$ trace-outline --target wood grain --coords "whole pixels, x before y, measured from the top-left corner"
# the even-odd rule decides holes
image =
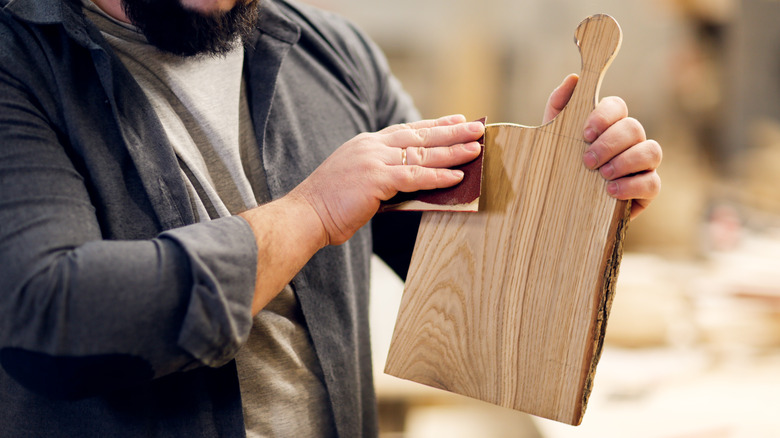
[[[538,127],[494,123],[486,127],[483,183],[479,213],[427,212],[423,216],[385,370],[388,374],[565,423],[581,423],[601,349],[604,330],[614,288],[628,216],[628,203],[607,196],[605,179],[584,167],[581,156],[587,146],[582,136],[585,119],[594,108],[604,74],[621,45],[621,27],[608,15],[595,15],[581,22],[574,35],[584,63],[578,84],[568,105],[553,121]]]

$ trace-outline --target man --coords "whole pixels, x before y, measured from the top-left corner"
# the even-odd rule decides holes
[[[0,383],[0,428],[9,436],[371,436],[377,434],[367,326],[368,265],[372,248],[404,275],[416,223],[378,218],[367,227],[379,204],[396,193],[456,185],[462,175],[447,168],[474,159],[483,127],[459,116],[416,122],[417,114],[373,44],[341,18],[304,5],[277,0],[4,0],[0,18]],[[657,195],[661,183],[655,171],[662,153],[617,97],[603,100],[582,129],[592,145],[582,158],[585,165],[602,173],[613,196],[633,200],[635,216]],[[552,94],[544,116],[549,120],[565,105],[577,80],[572,75]]]

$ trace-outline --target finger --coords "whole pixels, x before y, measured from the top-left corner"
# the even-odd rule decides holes
[[[466,120],[465,116],[461,115],[449,115],[436,119],[430,119],[401,124],[392,125],[385,128],[378,132],[383,134],[387,134],[401,130],[429,128],[439,126],[447,126],[460,123],[464,123]]]
[[[417,129],[404,129],[394,131],[386,135],[385,144],[392,147],[399,147],[403,148],[414,147],[425,147],[448,146],[461,143],[467,143],[479,139],[484,133],[484,125],[480,122],[468,122],[445,126],[426,127]]]
[[[615,157],[633,146],[646,140],[646,135],[643,126],[635,119],[627,117],[617,121],[601,134],[598,137],[586,150],[583,155],[583,161],[589,169],[595,169],[600,167]]]
[[[401,192],[413,192],[421,190],[429,190],[448,187],[452,186],[460,182],[463,178],[464,174],[461,170],[430,168],[418,166],[397,166],[388,174],[390,179],[388,185]]]
[[[613,197],[617,199],[626,200],[631,199],[642,200],[645,205],[655,198],[660,193],[661,185],[661,181],[659,176],[655,170],[646,172],[625,177],[610,181],[607,185],[607,192]]]
[[[662,151],[660,146],[655,140],[647,140],[632,147],[621,153],[600,167],[599,172],[606,180],[614,180],[625,176],[649,171],[657,169],[661,162],[662,158]]]
[[[634,199],[630,202],[632,202],[630,214],[630,218],[631,220],[635,219],[638,215],[646,209],[649,204],[650,204],[651,200],[641,199]]]
[[[554,118],[564,109],[571,97],[579,78],[576,74],[569,74],[563,81],[551,94],[546,105],[543,120],[543,124],[549,122]]]
[[[591,113],[586,120],[584,128],[584,139],[588,142],[593,142],[604,132],[617,121],[627,117],[628,113],[627,106],[621,98],[614,96],[603,98],[601,101]]]
[[[410,147],[404,149],[406,157],[406,164],[426,167],[445,168],[456,166],[470,161],[476,158],[482,149],[478,142],[470,142],[468,143],[455,145],[447,147]]]

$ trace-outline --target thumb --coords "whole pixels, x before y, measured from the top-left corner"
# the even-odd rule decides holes
[[[569,74],[563,81],[551,94],[545,108],[543,120],[543,124],[549,122],[559,114],[565,107],[571,97],[579,78],[577,74]]]

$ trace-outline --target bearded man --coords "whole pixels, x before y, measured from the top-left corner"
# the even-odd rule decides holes
[[[452,186],[463,174],[448,169],[475,158],[483,126],[456,115],[422,122],[374,44],[344,19],[302,4],[278,0],[4,0],[0,12],[0,426],[3,436],[376,436],[377,424],[370,358],[367,310],[369,260],[373,250],[404,276],[418,219],[372,219],[381,201],[399,192]],[[635,215],[659,193],[660,145],[650,140],[619,98],[602,100],[583,129],[591,144],[582,164],[602,172],[614,197],[634,200]],[[548,121],[565,105],[577,80],[571,76],[551,95],[546,114]]]

